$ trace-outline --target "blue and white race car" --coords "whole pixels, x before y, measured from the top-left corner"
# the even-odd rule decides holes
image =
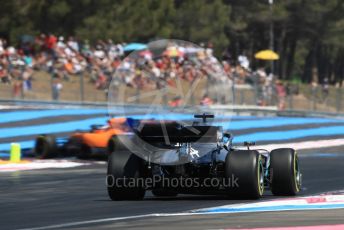
[[[300,170],[298,156],[295,150],[291,148],[276,149],[270,152],[263,149],[254,149],[250,148],[255,143],[244,142],[245,149],[232,146],[233,137],[230,133],[222,131],[222,127],[209,125],[206,120],[214,117],[214,115],[201,114],[193,117],[202,118],[202,122],[195,122],[191,125],[184,125],[174,121],[134,120],[128,118],[128,125],[133,130],[129,135],[115,136],[109,141],[108,149],[111,153],[108,160],[107,179],[107,188],[109,196],[112,200],[136,200],[143,199],[146,191],[150,189],[155,196],[175,196],[179,194],[224,194],[234,198],[238,197],[242,198],[255,199],[262,197],[266,189],[270,189],[274,195],[285,196],[294,196],[301,190],[301,180],[302,176]]]

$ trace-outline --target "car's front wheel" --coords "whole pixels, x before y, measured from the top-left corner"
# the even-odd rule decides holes
[[[51,135],[41,135],[36,138],[35,143],[34,151],[37,158],[43,159],[52,158],[58,155],[57,153],[58,149],[57,147],[56,140],[55,136]]]

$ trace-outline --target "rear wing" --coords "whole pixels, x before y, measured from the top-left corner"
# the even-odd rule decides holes
[[[137,126],[133,127],[133,131],[142,139],[148,142],[159,143],[164,143],[168,142],[173,143],[179,143],[202,142],[217,142],[219,139],[219,137],[222,133],[222,127],[218,126],[210,126],[206,125],[194,126],[184,126],[176,122],[164,122],[160,123],[154,122],[156,123],[141,123]]]

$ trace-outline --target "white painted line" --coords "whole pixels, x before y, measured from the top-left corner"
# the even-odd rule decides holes
[[[53,225],[42,226],[40,227],[28,228],[18,229],[21,230],[37,230],[54,229],[72,227],[84,225],[88,225],[93,224],[111,222],[125,220],[138,219],[142,218],[161,217],[182,216],[204,215],[214,214],[212,213],[207,213],[187,212],[182,212],[180,213],[153,213],[149,214],[137,215],[121,217],[107,218],[97,219],[85,221],[81,221],[65,223]]]
[[[23,106],[9,105],[0,105],[0,110],[9,109],[14,109],[25,108]]]
[[[41,227],[30,228],[18,229],[21,230],[35,230],[54,229],[72,227],[83,225],[87,225],[101,223],[117,221],[135,219],[143,218],[158,217],[176,216],[187,215],[200,215],[197,213],[164,213],[166,214],[160,213],[162,214],[157,213],[153,213],[151,214],[137,215],[121,217],[99,219],[97,219],[85,221],[72,222],[54,225],[43,226]]]
[[[335,147],[340,146],[344,146],[344,139],[331,139],[327,140],[307,141],[302,142],[286,143],[276,144],[260,145],[254,146],[254,148],[261,149],[265,149],[269,151],[279,148],[293,148],[297,150],[311,149],[315,148],[319,149],[320,148]]]
[[[27,229],[36,230],[53,229],[64,228],[102,223],[136,219],[143,218],[161,217],[182,216],[202,215],[223,214],[253,212],[283,211],[293,210],[297,210],[340,209],[344,207],[335,207],[334,205],[338,203],[344,204],[344,195],[322,195],[318,196],[312,196],[296,198],[290,198],[273,200],[260,202],[248,203],[243,203],[227,205],[209,208],[199,209],[192,210],[187,212],[173,213],[155,213],[139,215],[128,216],[122,217],[106,218],[83,221],[72,222],[53,225],[49,225],[40,227],[20,229],[23,230],[29,230]],[[259,211],[249,211],[246,209],[253,208],[262,208],[266,207],[271,208],[266,210],[262,209]],[[302,204],[303,208],[306,204],[309,207],[306,209],[298,209],[297,206]],[[223,209],[223,211],[215,212],[211,211],[217,209]],[[227,211],[224,209],[234,209],[237,211]],[[292,207],[286,207],[286,205],[292,205]],[[319,208],[319,204],[324,205]]]

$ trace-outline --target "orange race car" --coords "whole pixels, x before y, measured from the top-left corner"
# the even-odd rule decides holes
[[[34,150],[35,156],[39,158],[51,158],[59,156],[76,156],[83,159],[89,158],[93,156],[102,154],[106,153],[108,144],[112,137],[123,134],[128,132],[127,119],[125,118],[113,118],[109,120],[107,125],[92,125],[91,130],[87,131],[77,131],[68,138],[57,138],[52,135],[41,135],[36,138]]]

